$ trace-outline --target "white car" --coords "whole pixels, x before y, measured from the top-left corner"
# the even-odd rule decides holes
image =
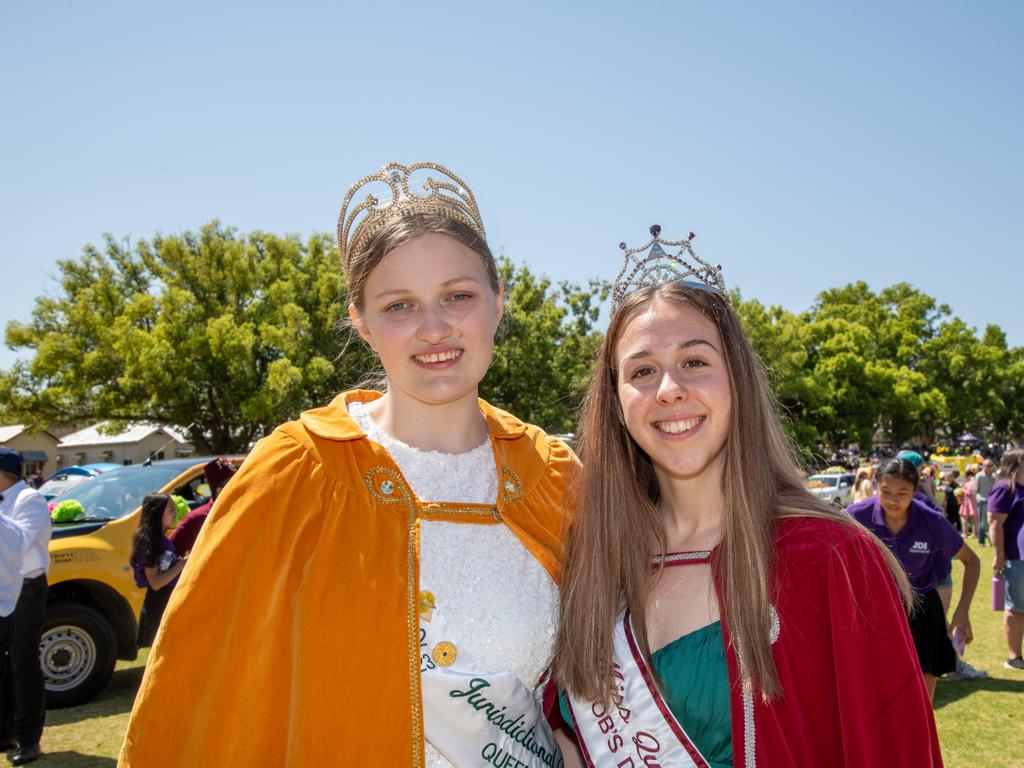
[[[805,487],[814,496],[827,502],[839,503],[844,507],[852,502],[852,493],[856,477],[855,473],[820,473],[808,477],[805,481]]]

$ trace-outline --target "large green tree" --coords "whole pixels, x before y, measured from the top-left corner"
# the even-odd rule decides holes
[[[103,251],[87,245],[81,258],[60,261],[60,295],[38,298],[31,322],[9,324],[6,339],[8,346],[32,351],[32,358],[0,376],[0,395],[21,419],[36,424],[76,423],[97,419],[194,425],[188,436],[203,451],[222,452],[241,450],[275,424],[312,405],[320,404],[367,368],[368,355],[359,344],[340,357],[344,336],[337,331],[343,282],[329,238],[319,235],[305,240],[258,232],[242,235],[213,221],[198,232],[143,240],[132,247],[108,236]]]

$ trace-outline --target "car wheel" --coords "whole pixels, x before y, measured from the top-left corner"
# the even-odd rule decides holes
[[[49,608],[40,641],[40,657],[47,693],[47,706],[53,708],[73,706],[88,702],[104,689],[112,676],[116,660],[116,642],[113,629],[104,616],[89,606],[75,603],[59,603]]]

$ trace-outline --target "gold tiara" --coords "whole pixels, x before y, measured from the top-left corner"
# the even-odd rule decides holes
[[[641,288],[675,282],[681,282],[692,287],[720,295],[727,304],[732,304],[721,273],[721,265],[712,265],[702,259],[694,252],[691,242],[696,236],[691,231],[686,239],[675,241],[660,238],[661,225],[654,225],[649,228],[652,239],[642,246],[629,249],[623,241],[618,245],[625,253],[624,264],[611,288],[611,302],[612,312],[616,311],[627,296]],[[676,253],[667,252],[662,246],[680,248]],[[696,265],[684,258],[685,253]]]
[[[458,221],[467,226],[482,238],[486,239],[485,231],[474,196],[465,183],[447,168],[431,162],[418,162],[407,166],[393,162],[388,164],[378,173],[361,178],[350,188],[343,201],[338,220],[338,247],[343,266],[347,274],[350,255],[360,250],[372,236],[384,226],[397,218],[425,213],[442,215]],[[366,194],[359,203],[353,202],[357,194],[365,190]],[[384,199],[373,192],[375,186]]]

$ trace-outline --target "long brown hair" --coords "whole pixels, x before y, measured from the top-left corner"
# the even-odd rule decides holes
[[[1001,458],[999,473],[1000,478],[1006,480],[1011,493],[1015,491],[1017,480],[1017,476],[1024,462],[1024,449],[1012,449],[1004,452]]]
[[[614,347],[630,321],[657,299],[690,306],[712,321],[720,332],[731,389],[732,409],[723,455],[723,533],[712,567],[725,599],[719,610],[730,630],[730,643],[741,651],[745,674],[765,699],[781,693],[769,642],[769,572],[772,562],[772,528],[778,518],[808,515],[859,528],[855,521],[814,498],[803,487],[792,447],[781,426],[774,399],[759,361],[730,306],[719,295],[677,282],[642,289],[629,296],[611,318],[581,412],[579,449],[584,468],[574,501],[575,517],[567,533],[566,563],[561,593],[561,622],[556,640],[555,676],[575,695],[589,701],[610,702],[614,687],[611,675],[613,629],[624,602],[630,612],[642,655],[651,662],[646,627],[646,601],[657,576],[650,568],[651,553],[666,553],[665,531],[656,507],[660,492],[651,460],[638,446],[621,423]],[[892,571],[908,607],[912,595],[902,568],[885,546],[875,541]]]

